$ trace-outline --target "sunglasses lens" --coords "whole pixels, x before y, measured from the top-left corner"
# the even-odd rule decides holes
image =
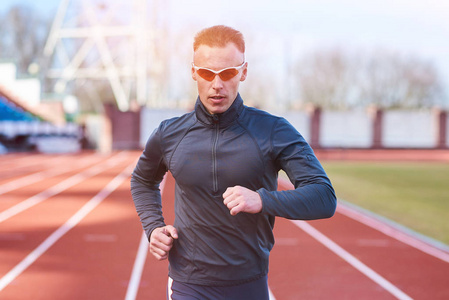
[[[224,70],[219,73],[218,74],[223,81],[225,81],[229,80],[234,77],[240,72],[237,68],[229,68]],[[204,79],[208,81],[212,81],[215,77],[216,73],[204,68],[197,68],[197,74]]]
[[[216,74],[208,70],[204,69],[198,69],[197,71],[198,75],[202,77],[203,78],[208,81],[212,81],[214,79],[215,75]]]
[[[220,78],[224,81],[230,80],[232,78],[236,76],[239,72],[237,69],[233,68],[234,69],[228,69],[223,71],[219,73]]]

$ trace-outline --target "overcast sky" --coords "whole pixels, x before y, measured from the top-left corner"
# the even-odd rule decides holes
[[[251,55],[261,51],[276,56],[286,45],[276,46],[272,45],[285,42],[295,51],[309,52],[326,47],[343,47],[351,49],[372,49],[377,48],[390,50],[416,56],[434,63],[442,75],[448,90],[449,82],[449,1],[444,0],[298,0],[164,0],[158,0],[158,4],[168,17],[171,31],[192,30],[191,34],[204,27],[217,24],[226,24],[242,30],[247,39],[264,37],[269,38],[266,49],[248,49],[247,57],[251,62]],[[0,0],[0,15],[10,6],[16,4],[24,4],[50,15],[55,14],[59,0]],[[89,0],[106,3],[109,1]],[[157,0],[149,0],[153,3]]]

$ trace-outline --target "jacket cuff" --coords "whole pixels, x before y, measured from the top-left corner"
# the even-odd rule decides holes
[[[262,203],[262,210],[259,212],[262,214],[270,215],[269,211],[268,213],[269,203],[269,195],[267,195],[267,191],[265,188],[261,188],[261,189],[255,191],[259,194],[259,195],[261,199]]]

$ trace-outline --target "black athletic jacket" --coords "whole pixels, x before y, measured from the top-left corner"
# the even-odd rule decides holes
[[[169,276],[177,281],[205,285],[233,285],[257,279],[267,274],[269,253],[274,244],[273,229],[275,216],[291,219],[311,220],[332,217],[336,208],[336,198],[331,183],[309,145],[297,131],[284,119],[244,105],[239,94],[231,107],[223,114],[209,115],[198,98],[194,111],[173,119],[163,121],[150,137],[132,175],[131,190],[136,209],[148,238],[155,228],[165,226],[163,217],[159,185],[168,169],[176,179],[175,196],[175,225],[180,235],[169,254]],[[263,202],[262,212],[255,214],[242,213],[232,216],[224,204],[222,195],[227,188],[239,185],[258,192]],[[277,178],[279,169],[285,170],[296,190],[286,191],[277,191]]]

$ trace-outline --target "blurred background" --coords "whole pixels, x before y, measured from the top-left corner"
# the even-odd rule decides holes
[[[447,254],[449,250],[449,57],[449,1],[445,0],[206,0],[0,0],[0,183],[0,223],[11,217],[11,221],[0,228],[2,268],[10,270],[19,260],[17,253],[28,255],[37,244],[64,223],[69,216],[119,172],[125,182],[91,218],[98,218],[76,227],[81,229],[59,244],[61,253],[53,252],[49,261],[39,260],[44,266],[31,272],[30,280],[47,280],[38,288],[32,289],[26,280],[4,283],[7,276],[0,277],[0,292],[6,285],[14,299],[50,299],[53,291],[58,299],[100,299],[96,294],[108,292],[122,298],[135,252],[132,232],[140,235],[140,228],[130,196],[128,176],[150,134],[162,120],[191,111],[197,98],[196,84],[191,78],[192,45],[194,34],[206,27],[224,23],[239,30],[245,35],[249,77],[239,86],[244,103],[284,117],[291,122],[311,145],[334,185],[340,207],[349,207],[431,245]],[[443,282],[442,300],[449,294],[444,278],[446,263],[431,275],[421,270],[432,267],[402,253],[396,263],[415,268],[412,273],[401,267],[387,274],[399,279],[412,278],[407,289],[420,290],[428,297],[433,282]],[[354,239],[352,233],[358,229],[350,224],[335,227],[338,217],[325,221],[326,226],[348,236],[347,241],[362,247],[385,263],[386,254],[395,244],[382,239]],[[148,274],[139,289],[150,294],[158,287],[165,296],[166,277],[155,285]],[[311,291],[328,289],[329,268],[316,268],[324,272]],[[153,272],[159,276],[165,273],[149,260]],[[60,193],[48,206],[37,203],[51,197]],[[292,277],[287,285],[293,287],[300,281]],[[343,297],[340,290],[328,294]],[[28,207],[21,202],[31,202]]]
[[[289,0],[271,1],[135,0],[131,1],[81,0],[2,0],[0,6],[0,154],[14,151],[71,152],[86,148],[102,151],[140,148],[161,120],[190,110],[196,98],[196,87],[190,76],[193,36],[202,28],[218,24],[229,25],[243,32],[247,45],[246,59],[249,63],[249,77],[241,86],[241,93],[247,105],[255,106],[286,117],[315,148],[448,148],[448,123],[449,49],[449,3],[443,0],[385,1],[299,1]]]

